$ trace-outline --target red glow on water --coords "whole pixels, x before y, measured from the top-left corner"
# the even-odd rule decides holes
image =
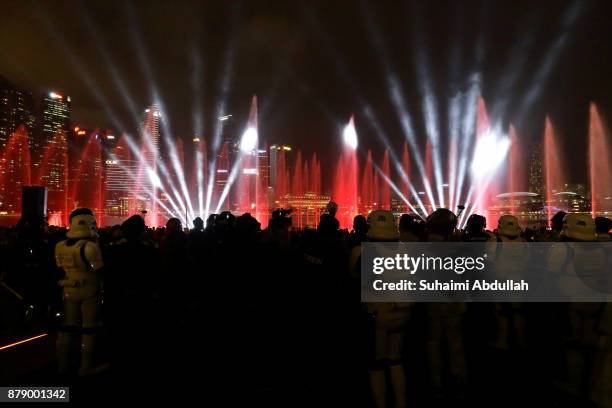
[[[43,154],[38,166],[38,171],[33,181],[34,185],[39,185],[47,187],[47,204],[49,220],[49,225],[55,225],[62,226],[67,224],[69,210],[67,197],[68,199],[68,147],[66,134],[62,131],[58,131],[49,138],[43,146]]]
[[[383,181],[381,188],[380,206],[379,207],[380,209],[389,210],[391,209],[391,195],[389,183],[386,181],[391,179],[389,157],[389,153],[386,149],[383,156],[382,165],[382,172],[386,178]]]
[[[262,186],[260,162],[259,145],[257,114],[257,96],[252,96],[249,118],[240,147],[240,153],[242,161],[237,180],[236,193],[239,213],[249,213],[254,217],[259,218],[261,222],[266,222],[267,206],[267,186]],[[249,135],[248,143],[246,143],[247,139],[244,138]],[[249,138],[253,135],[253,139]]]
[[[410,177],[410,160],[407,143],[404,141],[402,151],[402,168],[404,172],[407,179],[402,181],[402,187],[403,193],[406,198],[410,197],[409,183]]]
[[[433,185],[433,174],[432,151],[431,144],[430,140],[427,140],[425,152],[425,174],[431,185]],[[430,202],[431,207],[435,206],[435,203]]]
[[[310,185],[309,176],[309,165],[308,160],[305,160],[303,164],[302,171],[302,185],[305,192],[308,191]]]
[[[476,186],[476,213],[483,215],[487,220],[487,226],[491,227],[495,225],[497,220],[488,214],[491,202],[491,196],[495,195],[498,190],[497,179],[492,180],[488,174],[478,180],[475,180]],[[478,142],[491,131],[489,116],[484,99],[481,96],[478,101],[476,124],[476,131],[475,146],[478,146]]]
[[[277,197],[284,197],[288,192],[288,177],[286,161],[286,155],[285,151],[281,150],[278,154],[277,164],[276,169],[276,185],[272,186],[275,190]]]
[[[372,201],[371,206],[373,211],[374,210],[379,209],[380,199],[380,176],[378,172],[374,172],[373,174],[372,183]]]
[[[312,158],[310,164],[310,176],[309,180],[310,184],[309,191],[314,193],[318,195],[321,194],[321,170],[320,163],[318,160],[316,153],[313,153]]]
[[[413,204],[423,205],[414,195],[411,181],[425,201],[425,193],[420,192],[425,180],[411,168],[414,158],[430,184],[436,203],[428,202],[424,206],[436,206],[440,189],[435,171],[444,172],[444,204],[451,208],[460,203],[474,206],[473,211],[487,217],[488,228],[493,228],[497,219],[489,219],[489,208],[495,207],[493,200],[497,193],[527,191],[526,170],[529,166],[525,146],[514,127],[502,129],[489,116],[485,102],[481,97],[477,103],[475,118],[475,136],[451,138],[450,144],[439,149],[449,155],[436,162],[438,154],[429,140],[413,152],[405,141],[402,146],[400,163],[395,162],[397,155],[393,150],[385,150],[374,159],[370,148],[360,169],[358,161],[354,128],[344,136],[344,145],[339,155],[323,165],[328,182],[322,187],[322,168],[318,154],[287,146],[278,146],[274,153],[258,140],[252,151],[236,151],[234,141],[224,136],[220,149],[214,151],[215,164],[211,196],[213,212],[223,193],[225,201],[219,205],[219,211],[247,212],[256,217],[265,229],[272,209],[280,207],[294,207],[294,226],[315,225],[328,199],[339,203],[338,218],[342,228],[351,228],[353,216],[377,209],[391,209],[395,190],[388,182],[396,182],[399,190]],[[140,139],[128,148],[124,136],[119,138],[109,154],[104,147],[115,138],[99,136],[98,130],[90,134],[78,126],[68,139],[64,132],[48,135],[38,150],[32,153],[28,131],[22,125],[8,138],[0,156],[0,212],[5,213],[7,204],[16,217],[20,214],[21,186],[39,184],[48,188],[48,208],[50,225],[65,225],[69,211],[78,206],[92,208],[102,226],[109,201],[120,202],[117,217],[129,216],[148,206],[147,225],[159,226],[158,217],[177,216],[182,219],[188,215],[183,207],[193,207],[196,216],[202,213],[203,197],[207,197],[209,162],[204,138],[176,139],[173,146],[177,156],[166,157],[166,152]],[[611,174],[611,140],[597,108],[593,103],[590,107],[588,160],[592,215],[600,215],[609,210],[612,185]],[[542,147],[543,193],[549,220],[557,209],[555,193],[563,190],[565,182],[559,140],[550,120],[546,118]],[[459,158],[464,169],[475,163],[469,149],[484,137],[504,138],[504,155],[508,146],[506,136],[510,141],[507,159],[499,159],[500,165],[468,175],[459,187],[456,174]],[[107,165],[110,157],[132,174],[121,174],[118,183],[125,182],[126,189],[106,190]],[[247,129],[257,129],[257,105],[254,97]],[[144,187],[151,173],[158,174],[158,170],[164,170],[152,187]],[[511,196],[508,211],[521,212],[519,203]],[[493,144],[492,153],[502,151]],[[469,201],[465,193],[468,189],[471,195]]]
[[[70,208],[81,207],[86,207],[92,209],[96,215],[98,225],[102,225],[102,218],[104,207],[104,197],[102,151],[100,131],[96,129],[88,137],[84,147],[78,146],[81,151],[72,156],[68,189],[68,196],[70,200]]]
[[[560,154],[560,150],[556,134],[549,117],[546,117],[545,125],[543,149],[544,165],[545,190],[547,204],[547,217],[550,226],[550,220],[556,210],[552,208],[551,202],[555,193],[560,191],[565,181],[562,165],[562,159]]]
[[[509,133],[510,141],[510,151],[508,161],[508,171],[507,190],[510,192],[515,192],[526,191],[526,175],[525,171],[527,163],[525,162],[523,154],[516,131],[513,125],[510,125]],[[516,208],[516,199],[512,199],[511,204],[511,212],[515,214]]]
[[[361,184],[361,213],[367,213],[373,209],[373,166],[372,151],[368,149],[366,161],[363,171],[362,179]]]
[[[358,170],[357,151],[354,146],[345,143],[337,165],[332,198],[338,205],[337,217],[341,227],[349,229],[351,228],[354,216],[358,214]],[[351,117],[349,124],[354,129],[354,119]]]
[[[302,151],[298,150],[295,158],[294,165],[293,176],[291,185],[292,191],[291,191],[294,196],[299,196],[303,194],[302,181],[302,157],[301,152]]]
[[[488,113],[485,101],[482,97],[479,97],[477,104],[476,132],[476,136],[485,134],[491,127]]]
[[[595,104],[591,102],[590,109],[589,132],[589,173],[591,192],[591,206],[593,218],[598,216],[600,212],[608,211],[612,211],[612,203],[610,198],[612,195],[612,146],[610,140],[610,135],[604,127],[598,110]]]

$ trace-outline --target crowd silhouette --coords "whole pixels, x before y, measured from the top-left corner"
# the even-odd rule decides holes
[[[87,239],[98,246],[104,265],[88,272],[100,277],[94,362],[83,371],[83,355],[66,355],[66,368],[57,381],[72,379],[78,373],[114,390],[135,388],[132,378],[143,380],[157,393],[170,393],[171,384],[192,390],[223,392],[224,398],[259,398],[292,406],[308,401],[358,406],[424,406],[451,401],[468,404],[512,405],[524,399],[547,406],[612,406],[612,311],[608,304],[596,304],[579,312],[589,322],[578,330],[571,323],[577,307],[567,303],[497,304],[433,303],[418,304],[360,303],[359,260],[363,241],[505,242],[610,241],[611,219],[600,217],[594,220],[587,215],[558,213],[553,217],[551,229],[521,229],[518,220],[510,215],[501,216],[495,229],[488,230],[484,216],[471,214],[464,230],[457,229],[457,216],[447,208],[434,211],[426,220],[405,213],[396,221],[389,211],[374,211],[367,217],[356,215],[351,231],[340,230],[333,205],[321,217],[317,229],[292,229],[290,211],[275,210],[266,229],[248,213],[236,217],[229,212],[210,215],[206,221],[196,218],[191,229],[185,229],[180,220],[171,217],[162,228],[148,228],[140,215],[133,215],[118,226],[100,228]],[[66,229],[46,225],[43,220],[23,219],[13,228],[0,228],[0,275],[6,290],[2,295],[0,335],[8,337],[42,328],[61,335],[67,331],[60,282],[70,281],[58,258],[56,246],[66,239]],[[86,211],[70,217],[89,216]],[[109,397],[105,391],[94,398]],[[84,265],[92,263],[85,255]]]

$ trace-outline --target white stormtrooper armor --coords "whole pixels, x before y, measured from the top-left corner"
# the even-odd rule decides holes
[[[67,233],[67,239],[58,243],[55,249],[56,264],[65,271],[66,277],[58,283],[63,287],[64,317],[63,327],[58,336],[58,366],[60,373],[66,373],[69,368],[69,357],[75,340],[81,335],[81,362],[79,374],[87,374],[93,367],[93,357],[100,304],[100,294],[101,280],[98,272],[103,266],[101,251],[96,241],[97,235],[96,221],[90,210],[79,210],[76,216],[71,214],[69,231]]]

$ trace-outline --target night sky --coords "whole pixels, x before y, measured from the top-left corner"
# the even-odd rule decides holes
[[[354,111],[361,145],[382,154],[382,146],[362,112],[367,100],[397,150],[404,139],[386,79],[389,68],[397,77],[417,134],[423,141],[425,128],[419,81],[428,81],[435,96],[442,138],[447,136],[448,98],[466,91],[475,73],[480,73],[481,91],[495,119],[516,125],[525,147],[540,139],[545,115],[549,112],[564,142],[565,158],[575,181],[586,180],[586,143],[588,102],[597,101],[606,117],[612,117],[612,2],[526,1],[352,1],[144,1],[128,4],[124,1],[3,1],[0,5],[0,75],[37,94],[53,90],[72,96],[74,121],[88,127],[137,128],[130,108],[140,111],[153,101],[155,87],[164,104],[174,136],[190,138],[198,128],[193,113],[204,124],[203,135],[208,138],[227,73],[227,112],[245,119],[251,95],[256,94],[260,102],[260,137],[269,142],[289,143],[309,154],[316,150],[329,160],[338,148],[339,129]]]

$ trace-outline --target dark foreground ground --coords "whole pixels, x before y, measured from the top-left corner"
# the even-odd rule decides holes
[[[366,331],[354,331],[357,326],[322,318],[319,332],[314,329],[312,320],[300,325],[280,320],[272,328],[265,322],[258,328],[256,316],[244,310],[241,315],[225,317],[216,329],[198,324],[183,324],[173,329],[154,328],[139,338],[130,338],[122,345],[112,344],[102,335],[100,339],[99,355],[101,361],[113,361],[111,367],[95,375],[59,377],[55,374],[54,334],[4,351],[0,351],[0,384],[14,386],[70,386],[71,403],[112,403],[122,401],[192,401],[213,402],[217,406],[241,405],[288,406],[372,406],[363,350],[368,348]],[[526,351],[517,349],[501,351],[488,346],[489,339],[480,336],[488,322],[486,316],[477,309],[469,311],[465,317],[465,340],[469,374],[468,385],[456,388],[449,380],[445,398],[435,398],[428,385],[426,345],[427,337],[418,327],[424,327],[417,312],[408,331],[405,358],[409,403],[413,407],[449,406],[462,407],[486,406],[513,407],[520,405],[575,407],[589,406],[587,402],[574,399],[563,393],[555,384],[564,367],[560,345],[544,324],[530,327],[530,346]],[[540,312],[549,315],[545,305],[539,305],[532,314]]]

